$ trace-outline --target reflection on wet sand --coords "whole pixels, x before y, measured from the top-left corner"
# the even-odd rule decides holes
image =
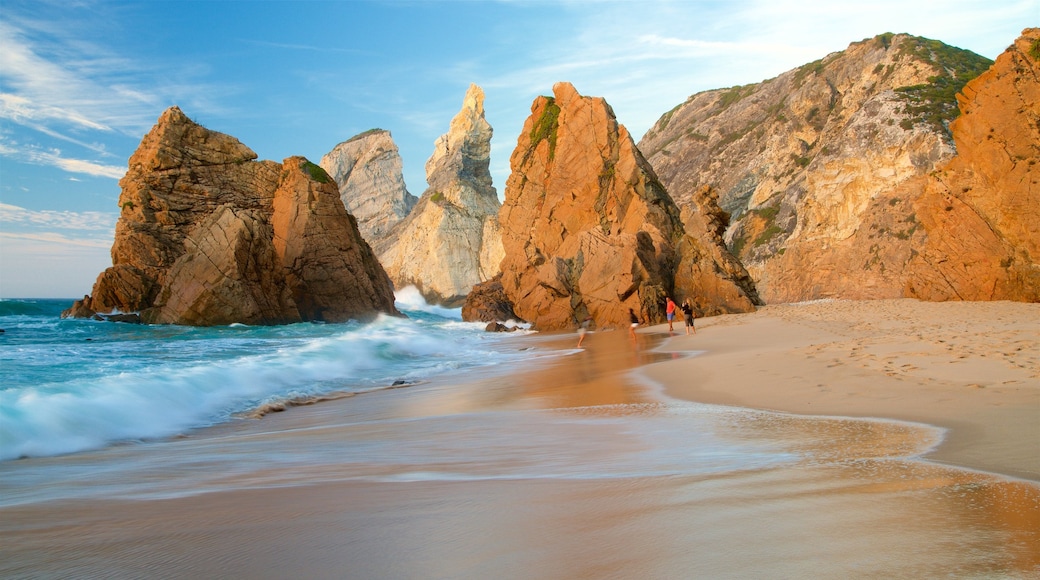
[[[913,423],[814,418],[661,400],[626,377],[626,370],[673,355],[652,352],[656,337],[643,336],[633,345],[624,331],[590,333],[581,350],[466,380],[465,384],[434,383],[343,399],[192,433],[182,438],[75,455],[0,464],[0,576],[409,578],[876,577],[1021,577],[1040,572],[1040,487],[912,459],[938,443],[940,431]],[[536,344],[572,349],[574,337],[561,335],[514,343],[520,349]]]

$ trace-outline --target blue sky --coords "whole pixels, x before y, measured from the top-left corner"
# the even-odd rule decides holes
[[[407,187],[417,196],[426,188],[424,166],[437,137],[446,131],[471,82],[484,88],[486,116],[494,131],[491,174],[502,197],[511,154],[533,99],[560,81],[571,81],[582,94],[604,97],[637,140],[663,114],[695,92],[761,81],[883,32],[905,32],[942,41],[995,59],[1028,26],[1040,26],[1040,0],[896,0],[808,2],[804,0],[571,1],[190,1],[0,0],[0,297],[78,297],[90,292],[97,274],[109,265],[120,179],[128,158],[165,108],[175,105],[205,127],[232,135],[268,160],[303,155],[316,162],[337,144],[371,127],[390,130],[402,154]]]

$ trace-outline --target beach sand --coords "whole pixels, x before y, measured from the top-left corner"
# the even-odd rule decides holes
[[[167,441],[113,447],[71,456],[0,463],[0,577],[306,578],[801,578],[1040,577],[1040,305],[1008,303],[926,303],[901,301],[824,302],[766,307],[755,313],[698,320],[698,334],[668,336],[666,325],[644,329],[633,344],[625,330],[592,332],[579,352],[574,334],[515,338],[515,348],[561,349],[566,356],[535,358],[521,368],[351,397],[201,430]],[[898,422],[816,417],[870,417]]]
[[[767,306],[754,313],[697,320],[697,335],[677,334],[664,350],[701,352],[698,356],[646,369],[646,375],[665,386],[669,395],[693,401],[803,414],[885,418],[927,423],[948,429],[944,443],[928,455],[928,460],[1040,482],[1040,304],[1005,302],[925,302],[903,299],[870,301],[829,301]]]

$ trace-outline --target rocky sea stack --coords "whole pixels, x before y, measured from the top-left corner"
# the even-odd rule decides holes
[[[380,261],[386,269],[396,288],[412,285],[419,289],[428,302],[459,307],[474,285],[491,279],[499,272],[502,250],[497,217],[501,205],[489,171],[492,129],[484,117],[484,92],[478,85],[471,85],[466,93],[461,111],[451,120],[449,131],[436,141],[433,153],[426,164],[427,188],[410,214],[387,233],[372,242]]]
[[[341,198],[348,212],[357,220],[358,228],[365,240],[372,244],[388,235],[393,226],[408,216],[418,200],[406,188],[403,176],[403,163],[397,147],[389,131],[374,129],[358,135],[338,145],[321,158],[320,165],[338,184]]]
[[[175,107],[166,110],[130,159],[127,175],[121,180],[120,212],[112,253],[113,266],[100,273],[91,294],[64,314],[85,317],[95,313],[138,312],[143,322],[192,325],[277,324],[310,321],[336,322],[373,319],[380,312],[397,314],[390,281],[343,205],[335,181],[320,167],[301,157],[291,157],[282,162],[256,161],[257,155],[235,138],[200,127]]]
[[[590,315],[598,326],[627,325],[629,308],[649,321],[661,319],[666,295],[681,299],[686,295],[699,296],[714,309],[720,309],[713,296],[702,294],[704,287],[676,287],[676,273],[679,265],[711,258],[710,245],[721,255],[729,252],[709,239],[693,239],[685,234],[680,212],[604,99],[582,96],[568,83],[560,82],[553,87],[554,96],[536,98],[511,158],[511,171],[500,216],[504,253],[501,284],[517,315],[542,330],[570,328]],[[711,284],[732,290],[733,300],[722,307],[722,311],[748,311],[757,299],[744,293],[712,267]]]

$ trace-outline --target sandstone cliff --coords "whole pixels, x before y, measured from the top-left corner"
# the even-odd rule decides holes
[[[1040,302],[1040,166],[1040,52],[1040,28],[1027,29],[996,61],[990,69],[969,83],[957,97],[963,114],[950,125],[958,153],[949,163],[927,177],[923,192],[912,205],[927,235],[911,260],[906,283],[906,295],[931,300],[1008,300]]]
[[[499,272],[502,251],[497,219],[500,203],[489,172],[491,129],[484,116],[484,94],[480,86],[470,85],[460,112],[452,119],[449,131],[437,140],[434,152],[426,164],[428,187],[410,214],[382,238],[374,240],[373,244],[379,258],[397,289],[414,284],[429,302],[459,307],[475,284],[491,279]]]
[[[373,129],[339,144],[321,158],[320,166],[338,183],[341,199],[347,210],[357,220],[358,228],[365,240],[371,244],[387,235],[390,229],[408,215],[418,199],[407,191],[403,176],[401,157],[389,131]]]
[[[990,61],[968,52],[914,36],[887,34],[850,45],[847,49],[761,83],[699,93],[663,116],[638,144],[680,207],[692,208],[694,195],[703,185],[719,191],[719,205],[734,217],[725,234],[730,247],[746,266],[765,302],[785,302],[827,297],[880,298],[903,296],[913,254],[925,237],[913,200],[919,187],[912,184],[952,159],[955,149],[945,125],[957,112],[953,96],[964,83],[986,69]]]
[[[341,202],[334,182],[321,168],[298,156],[280,163],[256,160],[256,153],[232,137],[202,128],[174,107],[165,111],[130,159],[127,175],[121,180],[120,213],[112,253],[113,265],[100,274],[91,294],[67,313],[81,316],[91,312],[140,312],[144,322],[194,325],[269,324],[373,318],[379,312],[396,313],[390,282]]]
[[[710,241],[691,238],[685,234],[679,211],[623,126],[618,124],[609,105],[603,99],[582,96],[568,83],[557,83],[553,88],[554,97],[537,97],[511,157],[511,172],[499,218],[505,255],[502,264],[502,286],[519,316],[542,330],[568,328],[590,315],[598,326],[627,325],[629,308],[650,321],[661,318],[665,295],[682,298],[684,293],[704,292],[706,288],[675,288],[676,270],[682,264],[690,269],[689,281],[695,279],[688,261],[697,253],[696,261],[711,260]],[[741,304],[722,308],[753,309],[753,298],[745,296]],[[709,276],[713,284],[732,286],[732,282]],[[718,306],[705,291],[705,301]]]

